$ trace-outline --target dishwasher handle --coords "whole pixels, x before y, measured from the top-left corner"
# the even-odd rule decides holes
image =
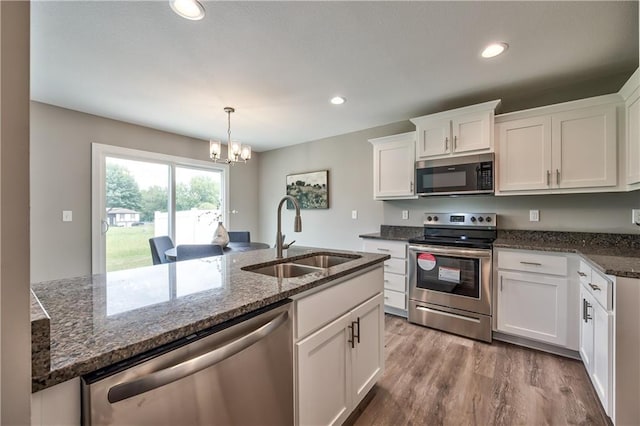
[[[283,312],[271,321],[233,341],[214,350],[172,366],[131,381],[118,384],[109,389],[107,398],[110,403],[115,403],[130,398],[171,383],[180,379],[196,373],[220,362],[238,353],[264,338],[273,332],[288,320],[288,312]]]

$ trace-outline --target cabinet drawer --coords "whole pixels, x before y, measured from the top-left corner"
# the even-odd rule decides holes
[[[384,289],[384,301],[385,305],[391,307],[399,309],[406,310],[406,297],[404,292],[400,292]]]
[[[387,289],[396,291],[401,292],[406,292],[406,284],[405,286],[406,279],[405,275],[401,275],[390,273],[384,273],[384,288]]]
[[[375,269],[342,282],[337,281],[335,285],[324,290],[299,299],[296,303],[296,338],[299,339],[329,323],[364,301],[369,299],[382,290],[383,272],[382,268]]]
[[[384,262],[384,271],[387,273],[393,273],[403,275],[406,273],[406,261],[403,259],[392,258]]]
[[[579,263],[578,274],[580,281],[585,284],[590,282],[592,274],[592,270],[590,265],[589,265],[585,262],[581,260]]]
[[[608,311],[612,310],[612,282],[596,271],[592,271],[590,282],[586,283],[587,291],[591,293],[594,298],[604,309]]]
[[[369,239],[364,240],[364,251],[374,253],[385,254],[389,254],[393,258],[397,258],[406,259],[406,248],[407,244],[403,242],[396,241]]]
[[[559,256],[545,255],[536,253],[522,252],[500,251],[498,257],[498,268],[529,272],[563,276],[567,276],[567,258],[563,256]]]

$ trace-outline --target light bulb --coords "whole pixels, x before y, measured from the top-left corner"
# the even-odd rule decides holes
[[[214,160],[216,160],[220,158],[221,150],[221,142],[218,140],[210,140],[210,158]]]
[[[247,161],[247,160],[251,159],[251,147],[248,145],[242,145],[240,156],[243,160]]]
[[[204,7],[199,1],[195,0],[170,0],[170,6],[175,13],[184,18],[191,20],[200,20],[204,17],[205,13]]]

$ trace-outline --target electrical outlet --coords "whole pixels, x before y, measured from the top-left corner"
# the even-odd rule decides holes
[[[529,221],[532,222],[538,222],[539,220],[539,210],[530,210],[529,213]]]
[[[351,214],[351,218],[353,219],[357,219],[358,215],[358,214],[357,210],[352,210]]]
[[[632,223],[633,223],[640,226],[640,209],[632,209]]]
[[[409,211],[407,210],[403,210],[402,213],[402,219],[404,220],[408,220],[409,216]]]
[[[62,221],[65,222],[71,222],[72,220],[72,211],[63,211],[62,214]]]

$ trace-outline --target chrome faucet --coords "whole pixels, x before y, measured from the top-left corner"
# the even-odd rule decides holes
[[[284,238],[281,231],[281,209],[286,200],[290,200],[293,204],[296,210],[296,213],[294,221],[294,232],[302,232],[302,225],[300,213],[300,208],[297,199],[289,195],[285,195],[280,201],[277,210],[277,224],[276,247],[277,253],[276,258],[279,259],[283,257],[283,249],[288,249],[295,241],[295,240],[288,244],[284,244]]]

